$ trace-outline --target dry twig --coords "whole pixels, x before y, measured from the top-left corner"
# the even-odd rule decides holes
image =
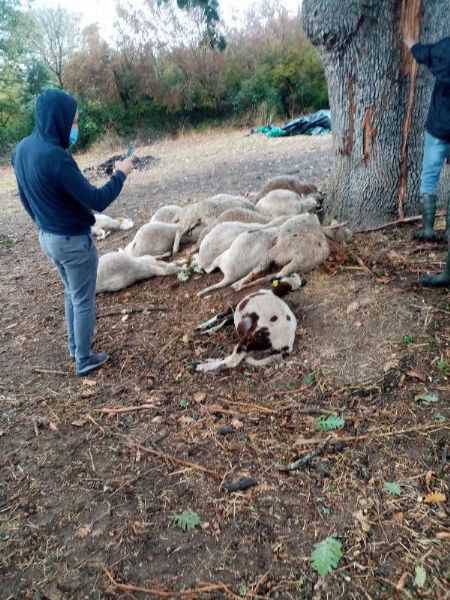
[[[103,567],[103,571],[116,591],[129,592],[140,592],[152,595],[161,598],[185,598],[195,600],[199,597],[199,594],[203,594],[221,591],[225,593],[233,600],[241,600],[241,598],[233,593],[224,583],[214,584],[205,584],[198,588],[181,592],[170,592],[158,589],[145,588],[129,584],[121,584],[116,581],[106,567]]]

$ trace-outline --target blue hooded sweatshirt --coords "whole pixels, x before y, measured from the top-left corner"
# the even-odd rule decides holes
[[[95,220],[93,211],[101,212],[109,206],[121,192],[126,177],[123,172],[117,171],[107,184],[97,189],[88,182],[67,150],[69,146],[69,138],[77,107],[76,101],[69,95],[59,90],[47,90],[38,97],[36,105],[36,126],[32,134],[21,141],[16,148],[12,158],[12,162],[15,172],[21,201],[26,211],[41,230],[51,233],[63,235],[77,235],[88,233]]]
[[[434,44],[415,44],[411,50],[414,57],[419,64],[423,64],[429,69],[436,79],[427,120],[426,125],[426,130],[433,136],[446,142],[450,142],[450,38],[448,37]]]

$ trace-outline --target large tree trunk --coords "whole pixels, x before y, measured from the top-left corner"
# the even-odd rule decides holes
[[[349,221],[354,228],[376,225],[418,212],[419,186],[424,128],[432,89],[432,78],[426,68],[418,66],[402,42],[405,34],[419,38],[423,42],[434,42],[450,34],[450,19],[449,0],[304,0],[302,12],[305,33],[321,53],[328,83],[332,116],[336,167],[327,208],[328,216]]]

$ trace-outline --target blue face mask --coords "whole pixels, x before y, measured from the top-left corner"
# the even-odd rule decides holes
[[[77,142],[79,134],[78,126],[74,126],[71,128],[69,140],[70,144],[70,145],[74,145]]]

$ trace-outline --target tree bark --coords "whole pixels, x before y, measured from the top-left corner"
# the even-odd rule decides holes
[[[302,16],[305,33],[320,52],[328,82],[335,154],[335,171],[326,208],[328,216],[349,222],[355,228],[374,226],[419,212],[418,207],[424,128],[431,95],[433,80],[426,68],[417,65],[402,40],[407,34],[425,43],[436,42],[450,33],[450,13],[448,0],[303,0]]]

